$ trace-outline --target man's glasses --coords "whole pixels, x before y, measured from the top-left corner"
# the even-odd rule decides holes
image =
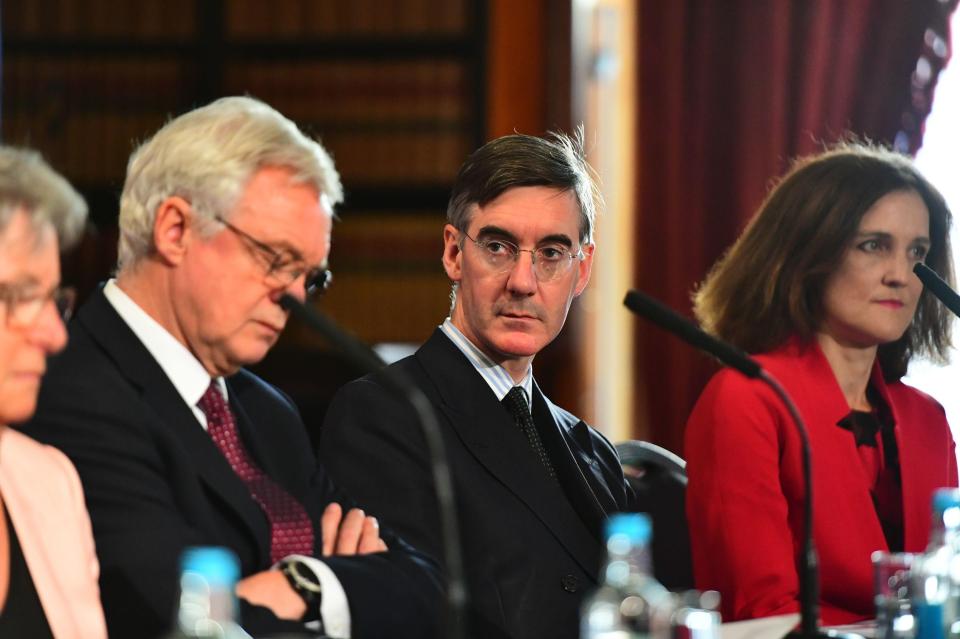
[[[515,243],[502,239],[474,239],[465,232],[461,231],[464,236],[472,241],[480,250],[485,262],[493,272],[502,273],[513,269],[523,251],[531,254],[535,274],[538,280],[542,282],[550,281],[563,276],[569,271],[575,259],[583,259],[584,255],[581,248],[575,253],[562,244],[548,244],[532,249],[520,249]]]
[[[265,277],[267,285],[272,288],[281,289],[286,289],[301,276],[305,276],[305,292],[308,297],[317,294],[322,294],[330,285],[332,281],[332,274],[328,269],[318,268],[311,269],[299,258],[287,252],[276,249],[246,233],[218,215],[214,218],[245,242],[252,255],[266,267]]]
[[[69,287],[58,287],[45,294],[37,293],[33,287],[27,287],[4,283],[0,283],[0,307],[2,307],[2,321],[7,328],[27,329],[34,326],[47,304],[52,302],[56,308],[59,316],[66,323],[71,317],[76,298],[76,291]]]

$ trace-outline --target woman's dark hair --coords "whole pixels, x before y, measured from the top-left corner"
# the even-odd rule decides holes
[[[837,270],[851,244],[865,213],[884,195],[902,190],[918,193],[929,212],[930,248],[924,262],[950,284],[954,280],[949,235],[952,216],[941,194],[918,171],[909,158],[875,145],[845,142],[816,155],[797,160],[774,187],[741,236],[713,268],[693,296],[694,311],[705,330],[752,353],[769,351],[795,335],[807,341],[813,337],[823,321],[823,299],[827,280]],[[877,356],[888,381],[904,375],[910,360],[918,352],[943,361],[950,344],[950,313],[924,289],[912,322],[900,340],[880,345]]]

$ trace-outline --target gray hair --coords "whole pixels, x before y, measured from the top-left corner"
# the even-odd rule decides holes
[[[47,227],[52,227],[57,235],[61,248],[67,248],[76,242],[82,234],[88,211],[86,202],[67,180],[53,170],[36,151],[0,145],[0,233],[4,232],[15,213],[22,210],[28,217],[32,228],[38,233]]]
[[[592,243],[596,212],[602,205],[602,200],[593,170],[585,159],[583,127],[579,126],[572,137],[560,132],[551,132],[545,137],[516,134],[504,136],[490,141],[469,156],[459,170],[447,209],[447,221],[460,231],[466,231],[476,207],[483,207],[511,188],[526,186],[544,186],[574,192],[580,212],[579,237],[581,243]]]
[[[170,121],[131,155],[120,203],[118,269],[122,270],[148,255],[153,250],[153,227],[157,208],[167,197],[180,196],[189,202],[200,220],[200,232],[208,232],[216,215],[228,218],[248,182],[260,168],[280,167],[290,169],[296,182],[309,185],[328,198],[332,206],[342,201],[343,195],[340,179],[329,154],[320,143],[303,134],[295,124],[267,104],[249,97],[226,97],[184,114]]]

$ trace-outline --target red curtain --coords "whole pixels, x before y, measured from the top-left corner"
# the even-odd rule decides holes
[[[947,58],[947,22],[957,0],[803,0],[743,0],[728,2],[705,0],[672,0],[639,2],[639,75],[640,99],[636,286],[690,317],[690,292],[740,231],[761,202],[772,179],[783,172],[791,157],[811,152],[849,132],[914,151],[918,148],[936,77]],[[683,425],[693,404],[716,365],[675,338],[638,319],[636,347],[637,366],[636,433],[682,454]]]

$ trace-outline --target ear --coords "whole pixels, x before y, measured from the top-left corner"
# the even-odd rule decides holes
[[[579,260],[578,269],[578,275],[574,292],[575,297],[580,295],[586,287],[589,281],[592,269],[592,262],[595,249],[595,245],[591,243],[582,247],[584,258]]]
[[[161,260],[171,266],[179,264],[182,260],[189,242],[194,234],[190,222],[192,218],[192,210],[190,204],[182,198],[177,196],[171,196],[162,201],[157,208],[153,228],[153,240],[156,253]]]
[[[443,229],[444,249],[442,260],[444,267],[449,279],[453,282],[459,283],[462,278],[462,250],[459,242],[460,238],[460,234],[454,226],[447,224]]]

